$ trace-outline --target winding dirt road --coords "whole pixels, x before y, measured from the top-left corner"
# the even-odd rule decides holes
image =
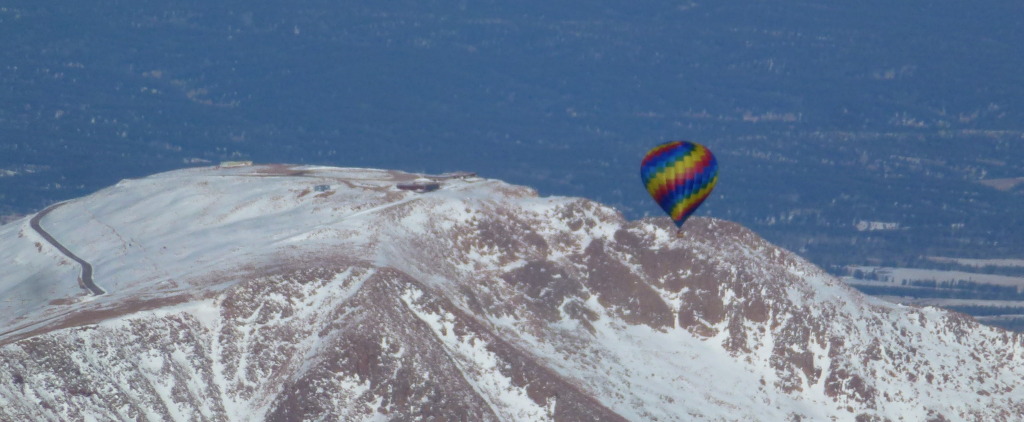
[[[89,290],[92,294],[97,296],[107,293],[95,284],[93,278],[93,268],[91,264],[76,255],[60,243],[40,226],[40,220],[49,213],[55,209],[65,204],[62,202],[50,206],[36,214],[30,221],[30,226],[49,243],[69,258],[77,262],[81,267],[81,272],[80,281],[83,287]]]

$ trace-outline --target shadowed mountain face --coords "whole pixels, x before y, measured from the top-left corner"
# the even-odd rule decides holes
[[[317,167],[195,168],[132,180],[65,204],[41,220],[49,233],[96,267],[96,281],[108,293],[86,297],[70,271],[48,271],[47,292],[26,293],[47,267],[63,268],[61,252],[39,243],[26,218],[3,227],[0,242],[13,263],[0,287],[13,302],[34,300],[43,304],[27,310],[7,302],[0,310],[0,322],[11,329],[0,336],[0,419],[191,420],[602,420],[1011,420],[1024,411],[1024,393],[1015,382],[1024,374],[1021,336],[977,324],[968,317],[935,309],[898,306],[864,296],[795,255],[774,246],[736,223],[704,218],[692,218],[679,238],[668,220],[627,221],[611,208],[581,198],[539,197],[530,189],[483,178],[435,179],[441,188],[424,194],[395,188],[417,178],[401,172]]]

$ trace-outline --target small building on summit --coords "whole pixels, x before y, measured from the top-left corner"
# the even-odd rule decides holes
[[[478,175],[474,172],[460,171],[455,172],[450,172],[439,175],[432,175],[427,177],[432,180],[439,181],[457,179],[464,179],[476,177]]]
[[[441,184],[437,182],[430,181],[426,181],[416,180],[418,181],[406,182],[398,183],[396,186],[398,189],[412,191],[422,193],[434,191],[440,188]]]

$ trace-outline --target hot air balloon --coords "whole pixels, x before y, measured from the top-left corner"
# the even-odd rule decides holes
[[[641,165],[641,178],[651,196],[670,217],[680,229],[689,216],[696,210],[709,195],[717,182],[718,167],[716,159],[708,149],[702,145],[687,141],[671,141],[652,148],[645,156]]]

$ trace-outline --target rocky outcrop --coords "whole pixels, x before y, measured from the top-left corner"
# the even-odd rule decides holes
[[[247,186],[278,198],[261,205],[251,201],[259,192],[215,188],[227,170],[194,171],[164,179],[215,197],[219,206],[196,207],[206,214],[183,219],[190,224],[210,224],[204,235],[255,220],[252,241],[232,244],[224,259],[206,255],[203,271],[169,270],[151,247],[123,265],[162,270],[145,293],[117,291],[93,300],[61,305],[67,316],[0,339],[0,420],[390,420],[557,421],[816,420],[884,421],[955,420],[1011,421],[1024,414],[1022,337],[980,324],[963,315],[930,308],[903,307],[863,296],[792,253],[773,246],[742,226],[720,220],[692,218],[680,239],[666,220],[625,221],[615,210],[578,198],[539,198],[532,190],[484,179],[444,180],[438,190],[422,193],[397,190],[392,182],[412,178],[398,173],[302,167],[298,173]],[[114,214],[93,217],[139,244],[178,248],[177,230],[148,231],[129,227],[146,219],[126,220]],[[305,196],[297,178],[327,177],[337,191],[328,197]],[[232,178],[265,174],[265,168],[231,169]],[[122,193],[81,201],[117,201]],[[169,206],[159,212],[192,213]],[[67,227],[57,238],[76,233]]]

